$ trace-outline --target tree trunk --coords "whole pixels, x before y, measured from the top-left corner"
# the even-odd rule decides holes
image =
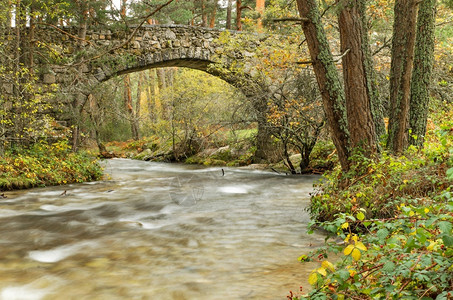
[[[320,15],[316,0],[297,0],[297,4],[300,16],[304,20],[302,26],[309,50],[318,85],[321,92],[324,108],[330,129],[330,133],[334,144],[337,150],[340,163],[343,170],[348,171],[350,166],[349,155],[349,134],[346,116],[345,99],[344,92],[341,85],[336,67],[334,63],[325,32],[320,19]]]
[[[78,149],[80,138],[80,132],[79,128],[80,116],[82,112],[83,104],[88,100],[82,100],[82,95],[76,95],[73,101],[72,106],[73,110],[72,121],[72,142],[71,140],[72,147],[72,151],[77,151]],[[81,16],[80,25],[78,29],[78,33],[79,41],[77,45],[79,51],[84,46],[88,24],[89,7],[85,7],[81,6]],[[79,78],[82,77],[81,71],[79,68]]]
[[[370,47],[368,35],[368,25],[366,14],[366,1],[361,0],[362,4],[360,6],[360,12],[362,23],[363,32],[362,36],[364,57],[364,62],[366,73],[368,94],[370,98],[371,113],[374,123],[377,142],[377,146],[379,149],[379,139],[386,134],[386,131],[384,119],[383,106],[381,97],[379,95],[377,88],[377,79]]]
[[[394,17],[392,49],[390,81],[390,101],[389,126],[389,134],[387,143],[387,147],[395,153],[401,153],[407,149],[408,143],[410,86],[414,57],[415,35],[417,12],[417,0],[396,0],[394,11],[395,17]]]
[[[265,0],[256,0],[256,10],[259,14],[260,15],[258,20],[257,25],[258,31],[262,31],[263,27],[262,22],[262,18],[264,13],[265,7]]]
[[[146,85],[146,90],[147,94],[146,97],[147,99],[148,117],[151,124],[157,119],[155,100],[154,101],[156,93],[155,88],[156,69],[149,69],[148,72],[147,80]]]
[[[137,135],[137,141],[140,137],[140,125],[141,107],[142,89],[144,81],[144,74],[140,72],[140,73],[137,74],[138,79],[137,84],[137,94],[136,92],[137,97],[135,105],[134,121],[134,125],[136,129]]]
[[[242,31],[242,24],[241,20],[242,16],[242,0],[236,0],[236,30],[238,31]]]
[[[201,0],[202,19],[202,27],[207,27],[208,23],[208,19],[206,7],[205,0]]]
[[[31,76],[33,76],[34,70],[34,49],[35,29],[35,20],[33,4],[30,9],[29,21],[28,36],[28,68]]]
[[[132,136],[134,140],[138,140],[138,130],[134,121],[135,117],[134,115],[134,111],[132,105],[132,100],[131,89],[130,76],[128,73],[124,78],[124,101],[129,120],[131,127]]]
[[[429,94],[429,87],[431,79],[434,57],[435,33],[435,22],[436,0],[423,0],[420,5],[417,23],[417,30],[415,50],[414,65],[411,84],[409,122],[411,133],[409,136],[409,144],[421,147],[423,146],[428,114]]]
[[[231,29],[232,21],[232,1],[234,0],[228,0],[227,10],[226,23],[226,29]]]
[[[216,17],[217,9],[217,5],[216,3],[212,10],[209,18],[209,26],[210,28],[214,28],[215,26]]]
[[[367,68],[365,62],[367,45],[365,43],[364,37],[367,33],[363,26],[361,13],[364,9],[364,0],[350,0],[342,5],[344,5],[339,15],[339,22],[341,46],[341,52],[346,54],[342,57],[343,65],[343,73],[348,125],[350,135],[351,149],[361,149],[366,157],[371,157],[377,151],[375,127],[372,116],[371,109],[371,96],[372,90],[367,78]]]

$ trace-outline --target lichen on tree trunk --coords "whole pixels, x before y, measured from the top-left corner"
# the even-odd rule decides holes
[[[394,11],[395,15],[393,29],[392,55],[390,79],[390,101],[389,124],[388,128],[389,134],[387,143],[387,147],[395,153],[401,153],[408,148],[409,113],[410,85],[414,57],[415,33],[418,1],[414,0],[396,0]]]
[[[345,96],[336,67],[334,63],[330,49],[324,29],[320,19],[320,14],[316,0],[297,0],[297,4],[300,16],[304,20],[302,26],[309,50],[318,85],[320,90],[326,115],[330,129],[331,136],[338,153],[339,160],[343,170],[348,171],[350,166],[349,155],[349,134],[347,122],[345,103]]]
[[[350,0],[344,3],[339,15],[339,22],[341,46],[341,52],[346,54],[342,57],[343,65],[344,88],[345,92],[348,125],[351,141],[351,148],[356,149],[360,149],[363,154],[368,157],[372,156],[377,151],[375,127],[371,110],[371,100],[372,90],[367,75],[368,72],[366,58],[367,40],[365,37],[367,34],[362,22],[362,16],[364,5],[363,0]]]
[[[417,23],[417,30],[415,51],[414,64],[411,85],[409,124],[412,133],[409,136],[409,144],[417,146],[423,146],[428,114],[429,94],[429,88],[433,66],[435,39],[434,41],[436,0],[424,0],[420,5]]]

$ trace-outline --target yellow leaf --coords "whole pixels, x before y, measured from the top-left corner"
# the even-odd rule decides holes
[[[349,245],[344,249],[344,253],[346,256],[350,255],[354,248],[354,247],[353,245]]]
[[[309,277],[308,280],[308,281],[311,285],[315,285],[317,283],[318,277],[318,273],[316,272],[312,272]]]
[[[355,247],[363,251],[367,251],[367,249],[365,245],[361,242],[356,242],[356,243]]]
[[[324,276],[328,275],[327,274],[326,269],[322,267],[321,267],[317,269],[316,272]]]
[[[351,255],[354,260],[357,261],[360,259],[361,255],[361,253],[359,249],[355,248],[352,251]]]
[[[429,246],[427,246],[427,250],[428,250],[432,251],[436,245],[437,243],[438,242],[431,241],[430,242]]]
[[[353,276],[358,272],[353,269],[348,269],[348,271],[351,277],[355,277]]]
[[[344,241],[346,242],[344,243],[348,243],[351,237],[351,236],[352,235],[348,234]]]
[[[346,222],[342,224],[341,227],[343,229],[347,229],[349,226],[348,222]]]
[[[332,272],[335,271],[334,265],[331,262],[327,261],[323,261],[321,265],[322,265],[323,268],[331,270]]]

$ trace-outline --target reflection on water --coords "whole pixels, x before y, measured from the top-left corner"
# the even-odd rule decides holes
[[[305,235],[308,216],[305,211],[314,176],[288,177],[266,172],[235,169],[205,168],[119,159],[106,161],[106,171],[112,179],[108,181],[6,193],[9,197],[0,201],[0,299],[250,299],[285,299],[289,290],[298,290],[301,285],[307,287],[306,279],[313,265],[298,263],[297,257],[322,243],[325,237],[317,235]]]

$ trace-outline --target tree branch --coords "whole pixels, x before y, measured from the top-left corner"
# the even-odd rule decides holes
[[[309,19],[307,18],[291,17],[286,18],[274,19],[273,19],[270,21],[275,22],[296,22],[298,23],[309,22]]]

